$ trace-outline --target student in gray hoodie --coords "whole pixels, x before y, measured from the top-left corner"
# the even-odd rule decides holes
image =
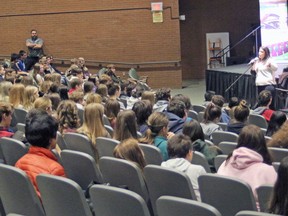
[[[184,172],[189,178],[190,179],[198,201],[201,201],[200,196],[198,182],[198,177],[201,175],[206,173],[206,172],[202,166],[191,164],[191,163],[193,156],[193,148],[192,143],[189,137],[182,134],[177,134],[170,139],[168,140],[167,151],[168,149],[168,154],[170,159],[165,162],[162,162],[161,166],[178,170],[179,171]]]

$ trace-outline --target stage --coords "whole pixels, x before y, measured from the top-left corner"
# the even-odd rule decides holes
[[[225,67],[217,68],[211,68],[206,70],[206,90],[210,90],[214,91],[218,94],[223,95],[226,101],[227,101],[234,96],[240,99],[245,99],[249,103],[253,105],[256,103],[256,95],[255,77],[250,74],[250,66],[247,66],[247,64],[240,64],[238,65],[234,65]],[[245,73],[228,91],[224,91],[242,74]]]

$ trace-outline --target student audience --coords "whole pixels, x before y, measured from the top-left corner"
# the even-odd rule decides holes
[[[109,99],[105,104],[105,106],[104,104],[105,109],[104,113],[108,119],[112,128],[115,129],[116,125],[116,122],[117,116],[120,111],[120,105],[118,101],[114,99]]]
[[[208,162],[211,167],[214,167],[214,160],[217,155],[222,154],[222,153],[221,149],[216,146],[210,146],[205,142],[204,135],[202,128],[199,122],[195,120],[191,120],[191,121],[185,123],[183,129],[183,134],[189,137],[190,137],[192,143],[193,149],[194,150],[202,153],[206,158]]]
[[[125,140],[124,140],[119,144],[116,146],[113,153],[114,157],[126,160],[131,162],[138,166],[141,170],[142,172],[146,164],[146,163],[143,151],[141,149],[138,144],[138,142],[136,139],[130,138]]]
[[[286,121],[280,128],[279,130],[275,132],[272,136],[272,139],[267,143],[268,147],[276,147],[283,148],[287,149],[288,147],[288,138],[287,134],[288,128],[288,122]]]
[[[201,201],[199,190],[198,181],[198,177],[206,173],[205,169],[202,166],[198,165],[191,164],[191,163],[193,156],[193,148],[192,143],[189,137],[181,134],[177,134],[170,139],[168,140],[168,144],[167,146],[169,158],[166,162],[162,162],[161,166],[171,168],[186,173],[189,178],[191,182],[196,196],[198,201]]]
[[[114,136],[113,138],[120,141],[120,142],[126,139],[131,138],[137,139],[137,129],[136,118],[135,113],[131,110],[126,110],[119,112],[117,116],[115,129],[114,132]]]
[[[78,110],[75,102],[71,100],[63,100],[59,105],[57,111],[57,119],[59,123],[59,130],[61,134],[63,134],[69,132],[77,132],[77,130],[80,126],[80,120],[78,114]]]
[[[104,108],[103,104],[91,103],[84,108],[84,118],[83,125],[76,131],[79,133],[86,135],[91,141],[95,156],[96,161],[100,160],[99,159],[99,156],[97,148],[96,138],[99,137],[106,137],[110,138],[110,134],[107,131],[104,126],[103,119],[104,112]]]
[[[227,113],[225,109],[224,110],[223,106],[225,102],[224,97],[221,95],[214,95],[212,98],[211,102],[220,107],[221,109],[221,115],[220,122],[227,123],[230,121],[229,113]]]
[[[165,113],[169,120],[168,129],[169,127],[169,132],[172,132],[176,134],[182,133],[183,125],[185,123],[187,116],[187,114],[184,102],[176,99],[172,99],[169,103],[167,107],[167,111]]]
[[[11,137],[14,135],[14,131],[10,129],[10,125],[12,120],[12,111],[13,113],[12,107],[9,103],[0,101],[0,138],[3,137]]]
[[[272,95],[270,91],[268,90],[264,90],[262,91],[261,91],[258,97],[258,103],[257,108],[252,111],[252,113],[261,115],[265,118],[267,122],[269,122],[274,111],[275,110],[273,110],[269,108],[272,102]]]
[[[59,164],[55,155],[50,151],[56,147],[56,139],[58,127],[58,124],[55,119],[47,114],[43,113],[40,115],[35,115],[26,123],[25,134],[28,141],[31,145],[28,153],[18,160],[15,165],[16,167],[25,171],[28,176],[32,182],[35,189],[40,198],[40,193],[37,186],[36,177],[40,174],[49,174],[59,176],[65,176],[64,168]]]
[[[266,135],[267,136],[271,137],[274,133],[278,131],[285,122],[286,122],[287,118],[285,113],[280,111],[274,111],[272,115],[269,122],[267,130]]]
[[[227,130],[228,132],[232,132],[237,134],[241,134],[240,133],[243,127],[247,125],[247,121],[250,113],[250,110],[245,100],[241,100],[240,104],[233,108],[233,112],[232,112],[234,116],[230,121],[227,126]]]
[[[288,183],[287,185],[288,179],[288,157],[285,157],[281,162],[279,167],[278,170],[278,175],[274,188],[273,194],[270,205],[269,212],[274,214],[281,215],[288,215]]]
[[[221,127],[216,123],[219,123],[221,116],[221,108],[218,106],[212,103],[211,103],[209,104],[208,104],[205,110],[204,115],[203,121],[200,124],[203,130],[204,134],[207,139],[211,139],[212,138],[211,136],[213,132],[218,131],[222,131]]]
[[[270,207],[270,212],[280,214],[287,214],[286,203],[287,192],[285,183],[287,179],[283,173],[287,172],[287,159],[282,161],[279,169],[278,176],[271,165],[271,159],[265,143],[264,134],[258,127],[251,125],[246,126],[249,113],[249,109],[245,99],[240,102],[237,97],[230,98],[228,106],[223,109],[224,97],[211,91],[205,93],[205,109],[203,123],[187,117],[191,106],[191,101],[186,95],[178,94],[171,98],[171,90],[167,88],[158,89],[156,93],[146,90],[135,82],[119,80],[115,73],[115,65],[108,69],[108,74],[91,77],[91,72],[85,65],[85,60],[80,57],[75,59],[67,73],[69,79],[60,71],[55,69],[50,63],[51,57],[44,57],[29,71],[25,72],[25,62],[23,59],[16,70],[24,72],[17,75],[15,69],[0,69],[0,137],[12,137],[17,139],[16,134],[10,127],[14,108],[22,108],[28,111],[25,136],[20,139],[31,144],[29,152],[18,161],[15,166],[25,171],[31,180],[40,198],[40,194],[36,182],[36,176],[43,173],[61,176],[65,176],[64,169],[58,162],[51,150],[55,148],[57,129],[62,134],[69,132],[77,132],[85,135],[90,139],[97,163],[99,159],[96,140],[97,137],[111,137],[104,127],[103,118],[104,114],[107,116],[114,131],[113,139],[120,141],[113,153],[116,158],[125,159],[137,165],[142,171],[146,165],[145,157],[138,143],[143,143],[153,145],[159,148],[163,159],[162,166],[178,170],[187,174],[193,186],[198,200],[201,200],[198,186],[197,177],[205,173],[204,167],[191,164],[194,150],[203,153],[212,169],[214,165],[214,158],[223,152],[216,146],[210,146],[205,143],[205,138],[211,138],[211,134],[215,131],[222,130],[218,123],[223,122],[228,123],[227,130],[239,134],[237,147],[227,158],[218,170],[218,174],[238,178],[248,183],[252,188],[256,198],[255,188],[266,183],[272,184],[276,181],[273,198]],[[288,148],[288,126],[285,113],[269,109],[272,99],[271,92],[264,90],[259,94],[258,107],[252,112],[264,116],[269,124],[266,135],[273,137],[267,145],[275,147]],[[78,114],[78,109],[84,109],[84,120],[81,126]],[[127,109],[119,98],[127,100]]]
[[[145,134],[148,128],[147,121],[149,117],[152,113],[153,109],[151,102],[148,100],[142,100],[135,103],[132,108],[132,111],[134,111],[136,116],[137,126],[137,130],[143,135]]]
[[[153,145],[159,148],[161,152],[163,160],[165,161],[168,159],[167,144],[167,140],[173,136],[174,135],[172,132],[168,132],[168,125],[169,121],[167,117],[164,113],[160,112],[154,112],[149,116],[148,121],[147,123],[149,128],[146,132],[145,137],[139,139],[140,143],[144,143]]]
[[[231,177],[234,177],[248,183],[251,187],[257,202],[258,199],[256,189],[260,186],[264,184],[274,184],[277,178],[277,174],[272,164],[271,158],[267,148],[265,139],[263,133],[260,128],[254,125],[249,125],[244,127],[239,135],[238,142],[236,148],[233,152],[229,154],[226,160],[222,164],[218,170],[218,174]]]

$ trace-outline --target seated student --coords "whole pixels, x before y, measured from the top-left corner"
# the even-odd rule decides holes
[[[9,128],[11,123],[12,117],[12,109],[11,105],[7,102],[0,102],[0,138],[3,137],[12,137],[14,134],[13,130],[12,130]]]
[[[221,108],[218,106],[212,103],[211,103],[209,104],[208,104],[205,110],[204,115],[203,122],[200,123],[201,126],[205,136],[207,139],[211,139],[211,136],[213,132],[218,131],[222,131],[221,127],[217,124],[220,120],[221,114]]]
[[[168,158],[167,147],[167,140],[172,137],[175,134],[171,132],[168,132],[168,125],[169,121],[167,117],[164,113],[160,112],[155,112],[150,115],[148,119],[147,124],[149,128],[146,132],[145,137],[139,139],[139,142],[142,143],[150,144],[156,146],[161,152],[162,157],[165,162]]]
[[[247,125],[247,120],[249,116],[250,112],[250,109],[249,109],[245,100],[242,100],[239,105],[234,108],[233,110],[234,118],[231,119],[227,126],[227,131],[232,132],[237,134],[241,134],[240,133],[243,127]]]
[[[270,137],[280,129],[283,124],[287,121],[287,118],[285,113],[281,111],[274,111],[270,119],[266,133],[266,136],[270,136]]]
[[[156,102],[153,107],[153,112],[162,112],[166,109],[171,98],[171,90],[167,88],[162,88],[157,90],[155,95],[156,97]]]
[[[124,140],[119,144],[116,146],[113,152],[114,157],[122,159],[124,159],[133,163],[141,169],[142,172],[143,170],[146,165],[144,154],[139,145],[137,140],[132,138],[130,138],[125,140]]]
[[[189,137],[190,137],[193,147],[194,150],[200,152],[204,155],[208,162],[211,167],[214,167],[214,160],[217,155],[222,154],[222,153],[221,149],[217,146],[210,146],[207,144],[205,142],[204,134],[201,126],[199,122],[195,120],[191,120],[190,122],[186,122],[184,125],[183,130],[183,134]]]
[[[223,96],[219,95],[215,95],[212,97],[212,101],[210,101],[221,108],[221,115],[220,122],[227,123],[229,123],[230,119],[228,112],[227,114],[226,112],[223,108],[224,103],[225,101]]]
[[[192,106],[190,98],[188,96],[181,94],[176,94],[178,95],[174,95],[172,98],[172,100],[178,100],[182,101],[185,105],[185,109],[186,121],[187,122],[191,121],[193,119],[190,117],[188,117],[189,110],[190,110]]]
[[[263,133],[260,128],[254,125],[249,125],[244,127],[239,135],[238,142],[236,148],[233,152],[229,154],[226,160],[222,164],[218,170],[217,174],[225,176],[234,177],[243,181],[250,185],[254,195],[257,202],[258,199],[256,189],[260,186],[264,184],[274,184],[277,178],[277,174],[273,168],[271,158],[267,148],[265,138]]]
[[[189,137],[181,134],[177,134],[170,139],[169,138],[167,147],[169,158],[166,162],[162,162],[161,166],[165,167],[172,168],[185,173],[189,178],[190,179],[198,201],[201,201],[200,196],[198,182],[198,177],[201,175],[206,173],[205,169],[201,166],[192,164],[191,163],[193,156],[193,150],[192,143]]]
[[[240,101],[239,101],[238,97],[231,97],[228,102],[228,105],[227,106],[223,108],[226,113],[228,114],[231,119],[235,118],[234,117],[234,113],[233,115],[234,110],[233,108],[239,105]]]
[[[286,121],[277,132],[274,133],[271,138],[273,138],[267,142],[267,146],[270,147],[284,148],[287,149],[288,147],[288,138],[287,134],[288,126],[288,121]]]
[[[77,89],[79,90],[74,91],[70,94],[69,95],[69,99],[75,102],[78,109],[84,109],[84,105],[83,107],[84,101],[84,94],[82,90],[81,89]]]
[[[208,91],[206,92],[205,92],[204,96],[205,102],[204,100],[203,106],[205,106],[205,107],[210,103],[211,103],[212,98],[215,94],[215,91]]]
[[[186,120],[187,116],[187,114],[185,110],[185,106],[184,102],[181,101],[176,99],[172,99],[169,103],[167,107],[167,111],[165,113],[169,120],[168,129],[169,127],[169,132],[172,132],[176,134],[181,133],[182,133],[183,126]]]
[[[131,110],[125,110],[120,112],[119,112],[116,119],[116,123],[115,127],[114,134],[113,138],[117,140],[122,141],[126,139],[131,138],[137,139],[137,126],[135,113]]]
[[[288,215],[288,186],[287,188],[288,177],[287,172],[288,174],[288,157],[285,157],[281,162],[279,167],[278,170],[278,177],[276,182],[274,186],[274,190],[272,198],[270,204],[269,213],[280,215]]]
[[[68,94],[70,94],[76,90],[83,88],[81,87],[82,83],[82,81],[80,79],[76,78],[75,78],[71,80],[70,83],[71,88],[70,89],[68,92]]]
[[[113,99],[110,99],[105,103],[104,108],[105,108],[104,113],[107,117],[109,121],[112,128],[115,129],[116,125],[116,122],[117,116],[120,111],[120,105],[117,100]]]
[[[272,96],[271,92],[267,90],[262,90],[264,91],[261,91],[258,97],[258,103],[257,108],[252,111],[253,114],[255,114],[261,115],[265,118],[267,122],[269,122],[272,115],[274,111],[268,107],[271,105],[272,101]]]
[[[149,117],[152,113],[153,108],[151,102],[148,100],[142,100],[135,103],[132,108],[132,111],[135,112],[137,124],[137,128],[139,132],[143,135],[145,134],[148,129],[147,121]]]
[[[41,195],[37,186],[36,177],[40,174],[49,174],[59,176],[65,176],[64,169],[58,162],[56,156],[50,151],[56,147],[56,139],[58,127],[58,124],[55,119],[47,114],[43,113],[40,115],[34,115],[30,120],[26,122],[25,134],[27,139],[31,146],[27,154],[18,160],[15,166],[20,169],[26,172],[26,173],[32,182],[38,195],[39,196]]]

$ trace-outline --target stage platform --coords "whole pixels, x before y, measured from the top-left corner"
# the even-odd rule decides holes
[[[223,95],[227,102],[233,96],[243,99],[247,100],[247,102],[253,105],[256,103],[256,94],[255,77],[250,74],[250,67],[246,64],[240,64],[238,65],[234,65],[225,67],[217,68],[211,68],[206,70],[206,90],[210,90],[214,91],[218,94]],[[228,90],[227,90],[230,85],[240,77],[243,73],[244,75]]]

